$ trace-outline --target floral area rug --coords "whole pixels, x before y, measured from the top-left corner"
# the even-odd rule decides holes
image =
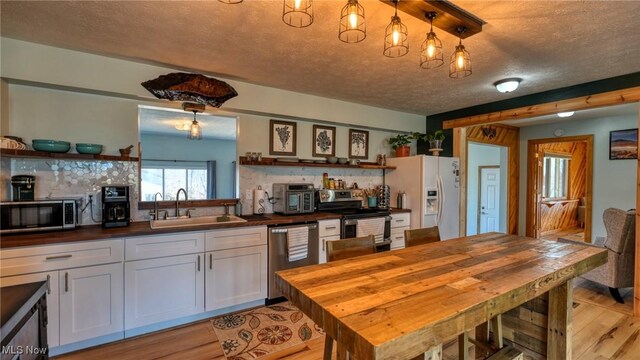
[[[302,347],[304,342],[324,335],[324,333],[315,323],[289,302],[253,309],[248,311],[221,316],[211,320],[215,332],[222,346],[227,360],[249,360],[272,356],[289,348],[297,345]]]

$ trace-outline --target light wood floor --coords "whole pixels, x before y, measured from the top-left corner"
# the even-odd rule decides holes
[[[583,228],[577,227],[571,228],[561,229],[550,231],[544,233],[539,237],[542,239],[555,241],[559,238],[565,238],[578,241],[585,241],[584,237],[585,233]]]
[[[607,288],[578,278],[575,282],[574,301],[577,305],[574,309],[573,334],[573,360],[625,359],[634,360],[640,359],[640,318],[632,318],[632,289],[621,289],[621,294],[625,300],[625,304],[618,304],[609,296]],[[225,360],[222,349],[208,320],[160,332],[56,357],[56,360],[149,360],[156,359]],[[324,339],[319,338],[306,343],[307,347],[295,353],[281,358],[288,360],[322,360]],[[443,354],[445,359],[457,359],[457,345],[454,341],[446,346]]]

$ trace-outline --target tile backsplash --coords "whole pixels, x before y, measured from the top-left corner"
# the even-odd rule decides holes
[[[1,163],[3,189],[2,194],[2,200],[11,200],[11,194],[10,178],[14,175],[32,175],[36,176],[35,193],[35,198],[60,198],[64,197],[85,199],[85,194],[93,194],[94,203],[92,205],[94,223],[91,216],[91,208],[87,208],[82,212],[81,225],[87,225],[101,222],[101,186],[106,185],[130,185],[132,199],[138,199],[138,166],[137,162],[113,161],[84,161],[72,160],[4,158]],[[133,219],[139,219],[137,208],[132,206],[131,215]],[[86,207],[83,201],[80,207]]]
[[[269,196],[273,196],[272,191],[272,185],[275,183],[312,183],[315,188],[322,188],[323,173],[328,173],[330,178],[345,180],[345,188],[357,183],[359,188],[372,188],[383,183],[382,170],[366,169],[338,168],[296,167],[247,166],[240,166],[239,172],[240,192],[240,200],[243,206],[243,214],[253,214],[253,190],[259,186],[269,194]],[[272,205],[265,200],[265,213],[273,213]]]

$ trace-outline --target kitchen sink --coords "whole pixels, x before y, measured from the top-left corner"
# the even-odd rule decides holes
[[[178,218],[158,220],[150,220],[150,227],[153,229],[158,229],[179,227],[183,227],[203,225],[209,225],[233,223],[240,223],[248,221],[242,218],[232,215],[225,216],[221,215],[215,215],[213,216],[205,216],[186,218]]]

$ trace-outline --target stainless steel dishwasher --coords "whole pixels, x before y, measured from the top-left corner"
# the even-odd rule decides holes
[[[280,292],[276,290],[275,283],[275,272],[281,270],[317,264],[319,263],[319,241],[318,226],[317,221],[297,224],[289,224],[285,226],[277,226],[269,227],[268,232],[268,273],[269,281],[267,302],[282,296]],[[308,227],[308,253],[306,258],[299,260],[290,262],[288,259],[287,244],[287,237],[288,229],[292,228],[303,227]]]

